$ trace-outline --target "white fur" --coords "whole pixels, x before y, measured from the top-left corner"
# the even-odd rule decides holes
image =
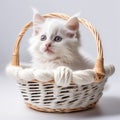
[[[55,80],[57,84],[64,85],[64,86],[69,84],[71,79],[72,79],[72,70],[74,71],[79,70],[92,69],[94,64],[93,63],[93,62],[89,60],[83,55],[79,52],[80,42],[81,42],[78,33],[79,31],[77,26],[75,30],[71,29],[66,25],[69,25],[71,19],[75,18],[74,17],[74,16],[70,18],[70,20],[66,21],[65,21],[61,19],[49,19],[51,18],[45,19],[39,15],[38,10],[37,12],[34,8],[33,23],[33,34],[30,40],[30,44],[29,51],[32,57],[32,68],[30,69],[23,69],[19,74],[15,72],[14,74],[18,76],[20,79],[31,80],[36,79],[44,81],[52,80],[53,78],[51,75],[53,72],[50,74],[46,71],[55,71],[54,74]],[[51,45],[50,49],[54,52],[53,53],[49,53],[45,51],[46,49],[46,44],[47,44],[50,43]],[[62,37],[62,41],[58,42],[53,41],[56,35],[58,35]],[[41,35],[46,35],[47,37],[48,38],[44,41],[40,41]],[[67,36],[67,33],[69,33],[73,35],[72,37]],[[21,70],[21,68],[16,68],[16,71]],[[74,19],[75,21],[77,20],[75,19]],[[65,67],[60,67],[63,66]],[[35,70],[38,69],[40,70]]]
[[[64,86],[64,87],[68,86],[71,82],[71,81],[73,78],[72,70],[67,67],[61,66],[62,67],[58,67],[54,72],[54,77],[55,83],[59,86]]]
[[[88,59],[83,56],[78,50],[80,46],[80,39],[75,37],[75,35],[73,38],[69,38],[60,33],[61,29],[65,28],[67,32],[67,30],[65,27],[66,21],[58,19],[47,19],[46,18],[45,23],[43,23],[41,28],[39,34],[35,36],[32,36],[30,40],[30,44],[29,51],[32,57],[32,63],[33,67],[39,68],[42,69],[46,69],[51,70],[49,69],[54,69],[60,66],[66,66],[72,69],[73,70],[81,70],[86,69],[93,68],[93,63]],[[60,34],[63,38],[63,40],[62,41],[58,43],[56,42],[52,42],[51,50],[52,49],[54,53],[55,54],[46,54],[48,53],[44,52],[45,48],[45,44],[49,42],[51,42],[51,37],[50,39],[51,34],[55,32],[56,29],[59,29],[57,34]],[[47,34],[48,40],[44,41],[40,41],[40,36],[43,34]]]
[[[17,67],[10,65],[7,68],[7,72],[20,79],[21,80],[29,81],[33,80],[37,80],[45,82],[52,80],[55,80],[56,84],[60,86],[68,86],[71,82],[72,79],[74,83],[79,84],[90,84],[90,83],[95,81],[94,76],[95,74],[93,69],[92,69],[94,65],[93,61],[92,61],[85,57],[85,55],[80,52],[79,53],[80,43],[80,38],[81,37],[77,36],[79,31],[77,30],[73,30],[69,29],[66,25],[68,21],[66,21],[59,19],[45,19],[40,16],[39,15],[38,11],[34,10],[34,13],[33,22],[37,22],[37,24],[35,23],[33,27],[33,34],[30,40],[30,44],[29,51],[32,57],[32,68],[24,68],[24,66],[20,67]],[[106,78],[113,74],[114,70],[114,66],[107,66],[105,72],[106,70]],[[44,50],[46,50],[46,44],[47,44],[49,43],[51,44],[50,49],[51,49],[53,53],[48,53]],[[56,35],[58,35],[62,37],[62,41],[58,42],[53,41]],[[45,41],[41,41],[40,39],[41,35],[45,35],[44,34],[48,37]],[[72,37],[68,37],[65,33],[72,33],[73,35]],[[37,20],[34,19],[36,18]],[[39,20],[42,19],[41,21]]]
[[[53,71],[43,70],[38,69],[33,72],[33,73],[36,80],[47,82],[47,81],[54,80],[54,75]]]
[[[52,81],[50,80],[55,80],[56,85],[60,86],[64,86],[64,87],[69,85],[71,82],[71,81],[76,84],[80,85],[84,85],[89,84],[95,82],[95,74],[94,70],[90,69],[86,70],[73,71],[67,67],[62,66],[52,71],[42,70],[34,68],[26,68],[24,69],[20,67],[16,67],[11,65],[8,65],[6,69],[7,73],[8,73],[13,76],[20,80],[20,81],[25,82],[33,80],[38,80],[43,82]],[[108,65],[110,66],[105,66],[105,74],[106,72],[104,80],[111,76],[114,73],[115,69],[113,65]]]
[[[76,33],[79,31],[77,30],[71,30],[66,27],[66,25],[68,21],[65,21],[61,19],[49,19],[49,18],[44,20],[46,22],[43,22],[43,20],[42,15],[38,17],[38,11],[34,10],[33,24],[36,20],[37,21],[37,25],[36,27],[36,23],[33,30],[33,33],[35,33],[35,26],[38,33],[36,34],[38,35],[33,34],[33,35],[30,40],[30,44],[29,51],[32,57],[32,66],[35,68],[39,68],[41,71],[46,70],[52,70],[56,69],[57,67],[64,66],[68,67],[73,70],[80,70],[89,69],[93,68],[94,65],[92,61],[87,58],[79,52],[80,42],[81,42],[79,37],[80,36],[76,37]],[[51,43],[51,47],[50,49],[54,52],[53,54],[49,54],[45,52],[46,46],[47,43]],[[55,37],[56,32],[58,33],[56,34],[60,36],[64,39],[60,42],[53,42],[53,39],[55,39],[50,37]],[[61,31],[63,31],[63,30],[68,33],[72,33],[75,34],[72,38],[69,37],[63,34]],[[40,40],[41,35],[45,35],[44,34],[47,36],[47,40],[43,41]],[[56,72],[56,73],[61,72],[62,69],[57,69]],[[60,74],[57,74],[57,77],[54,78],[61,78]],[[67,79],[65,78],[63,78],[64,75],[62,75],[62,81],[63,80]],[[35,73],[35,74],[38,79],[37,74],[38,72]],[[37,13],[37,20],[35,17]],[[68,74],[63,72],[62,72],[63,74]],[[74,16],[70,18],[77,17],[75,16]],[[69,81],[69,78],[66,80]],[[40,19],[41,17],[42,19],[41,21]],[[39,21],[40,24],[38,24]],[[38,29],[39,27],[39,31]],[[57,79],[59,80],[61,79]],[[42,21],[42,24],[41,22]]]
[[[34,74],[33,73],[34,69],[32,68],[27,68],[25,69],[24,69],[18,73],[18,78],[22,80],[29,81],[34,80]]]
[[[95,75],[93,70],[92,69],[88,69],[88,70],[79,71],[75,71],[73,75],[74,84],[75,83],[79,85],[84,85],[89,84],[95,81],[94,76]]]
[[[13,66],[9,64],[6,68],[6,73],[9,75],[11,75],[17,78],[18,78],[18,72],[22,70],[22,67],[17,66]]]

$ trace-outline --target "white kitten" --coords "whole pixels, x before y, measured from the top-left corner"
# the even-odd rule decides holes
[[[94,81],[94,70],[91,69],[94,67],[94,63],[83,55],[82,56],[81,51],[77,50],[81,47],[80,41],[79,24],[77,17],[72,17],[67,21],[65,21],[61,19],[51,19],[49,18],[45,19],[36,11],[34,12],[33,21],[33,34],[30,40],[30,44],[29,51],[32,57],[32,68],[28,68],[24,69],[23,67],[16,67],[11,65],[7,66],[6,72],[22,80],[28,81],[33,80],[38,80],[46,82],[50,80],[54,80],[57,85],[64,86],[68,86],[73,79],[76,84],[88,84]],[[105,67],[106,78],[107,77],[113,74],[114,70],[114,66],[107,66],[109,67]]]
[[[33,34],[30,40],[30,44],[29,51],[32,56],[32,63],[33,67],[41,69],[48,70],[54,69],[60,66],[64,66],[68,67],[73,70],[80,70],[93,68],[93,62],[89,60],[80,53],[79,50],[78,50],[81,45],[80,43],[79,24],[77,17],[72,17],[67,21],[61,19],[49,18],[46,19],[41,16],[37,11],[34,12],[33,21]]]
[[[29,51],[32,57],[32,68],[28,69],[24,69],[20,67],[8,66],[7,69],[8,73],[12,74],[18,78],[23,80],[29,81],[35,79],[45,81],[53,80],[54,79],[57,85],[66,86],[68,86],[73,78],[74,77],[72,73],[74,71],[76,71],[88,69],[92,69],[94,65],[92,61],[91,61],[79,52],[79,49],[81,45],[80,42],[79,23],[77,17],[72,17],[68,20],[66,21],[61,19],[49,18],[45,19],[35,10],[33,18],[33,34],[30,40],[30,44]]]

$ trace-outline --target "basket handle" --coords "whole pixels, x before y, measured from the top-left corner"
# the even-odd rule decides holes
[[[92,34],[95,40],[96,40],[97,50],[97,57],[96,62],[94,67],[95,73],[95,77],[96,81],[100,81],[104,78],[105,74],[104,66],[103,51],[103,50],[100,37],[98,32],[97,31],[94,26],[85,19],[81,18],[83,19],[79,19],[79,22],[85,26]],[[13,54],[12,57],[12,65],[17,66],[19,66],[19,54],[20,42],[25,33],[29,28],[33,26],[33,23],[32,22],[28,22],[23,28],[19,34],[16,41]],[[50,13],[52,14],[47,14],[42,17],[47,18],[61,18],[65,20],[69,19],[69,16],[64,14],[54,13]]]

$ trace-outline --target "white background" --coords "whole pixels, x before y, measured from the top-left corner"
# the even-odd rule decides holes
[[[18,120],[16,119],[24,120],[28,119],[29,120],[48,120],[46,119],[53,120],[78,120],[80,119],[85,120],[89,119],[90,120],[119,120],[120,118],[120,76],[119,72],[120,68],[120,54],[119,56],[120,48],[119,34],[120,28],[120,13],[119,15],[120,7],[120,1],[118,0],[63,0],[65,1],[59,0],[49,0],[51,1],[46,0],[42,1],[38,0],[1,0],[0,3],[0,74],[1,72],[0,79],[0,120]],[[23,25],[32,19],[32,12],[31,7],[36,7],[40,12],[42,14],[54,12],[67,13],[65,14],[73,15],[81,11],[81,17],[85,18],[92,23],[96,27],[99,32],[102,39],[103,49],[104,47],[104,52],[105,64],[114,64],[116,69],[115,73],[107,82],[108,86],[104,92],[104,94],[95,109],[83,112],[79,112],[67,114],[45,113],[39,112],[29,109],[25,106],[16,83],[16,80],[5,75],[4,70],[6,65],[10,62],[14,44],[18,34]],[[81,26],[82,42],[84,48],[95,60],[96,56],[96,45],[90,33]],[[21,48],[21,61],[29,61],[30,58],[27,52],[28,42],[29,38],[31,34],[31,30],[25,36],[22,43]]]

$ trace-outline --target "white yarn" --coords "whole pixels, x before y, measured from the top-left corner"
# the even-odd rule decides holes
[[[115,69],[114,65],[107,65],[109,66],[105,66],[105,73],[106,73],[105,77],[107,77],[107,78],[112,75],[115,71]]]
[[[46,82],[51,80],[55,80],[54,79],[53,71],[44,70],[40,70],[38,69],[33,72],[34,76],[35,79],[41,81]]]
[[[91,69],[87,69],[89,70],[85,70],[77,71],[73,72],[73,77],[74,83],[79,84],[77,85],[82,85],[89,84],[95,81],[94,76],[94,71]]]
[[[43,70],[32,68],[24,68],[24,69],[21,67],[16,66],[8,65],[6,69],[7,73],[21,80],[28,81],[35,80],[35,79],[40,81],[45,82],[52,80],[55,80],[55,83],[59,86],[68,86],[71,82],[72,79],[74,83],[80,85],[91,84],[89,83],[95,82],[95,77],[94,79],[95,73],[93,69],[82,70],[78,71],[71,72],[73,71],[69,68],[64,66],[60,67],[59,67],[53,71]],[[105,79],[109,77],[114,73],[115,69],[113,65],[107,65],[109,66],[105,66],[105,76],[104,80]]]
[[[58,67],[54,72],[54,77],[55,83],[59,86],[64,86],[65,87],[69,85],[73,77],[72,74],[72,70],[67,67],[61,66],[63,67]]]
[[[27,68],[25,69],[24,69],[18,72],[18,78],[23,80],[30,81],[35,79],[34,76],[33,71],[35,70],[31,68]]]
[[[9,64],[6,68],[6,73],[9,75],[11,75],[17,78],[18,78],[18,72],[21,71],[22,71],[22,67],[17,66],[13,66]]]

